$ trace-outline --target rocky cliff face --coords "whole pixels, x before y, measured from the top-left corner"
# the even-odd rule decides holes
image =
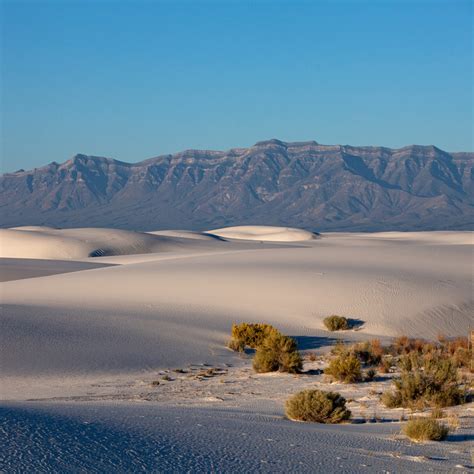
[[[100,157],[77,155],[62,164],[53,163],[33,170],[4,174],[0,179],[0,214],[2,226],[45,224],[67,227],[92,226],[106,226],[147,230],[167,228],[199,229],[252,223],[302,227],[314,230],[473,229],[474,193],[474,153],[447,153],[433,146],[411,146],[400,149],[376,147],[329,146],[311,142],[287,143],[276,140],[260,142],[249,148],[234,149],[224,152],[191,150],[131,164]]]

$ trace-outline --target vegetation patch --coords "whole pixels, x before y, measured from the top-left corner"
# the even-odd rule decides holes
[[[330,360],[329,366],[325,369],[324,373],[336,380],[345,383],[353,383],[362,381],[363,377],[362,378],[361,364],[358,358],[354,354],[347,352],[339,355]]]
[[[256,349],[271,332],[276,330],[274,327],[268,324],[258,323],[242,323],[240,324],[233,324],[232,329],[232,337],[229,342],[228,347],[236,351],[243,352],[246,347]]]
[[[292,420],[316,422],[319,423],[339,423],[349,419],[351,415],[351,411],[345,408],[346,400],[339,393],[333,392],[326,392],[319,390],[304,390],[292,396],[286,403],[286,415]]]
[[[459,381],[457,369],[454,361],[444,353],[438,352],[423,354],[414,352],[400,357],[399,364],[401,371],[400,377],[394,380],[395,390],[382,394],[382,402],[389,408],[399,407],[422,408],[426,406],[443,407],[456,405],[464,402],[466,398],[466,392]]]
[[[336,315],[332,315],[325,318],[323,321],[324,324],[329,331],[333,331],[346,330],[350,329],[350,327],[349,320],[345,317]]]
[[[303,367],[303,360],[297,348],[297,343],[293,338],[284,335],[271,325],[258,323],[243,323],[232,325],[232,338],[228,346],[237,351],[244,351],[247,346],[256,350],[253,362],[253,366],[256,371],[262,373],[266,372],[279,371],[292,373],[296,373],[301,371]]]
[[[293,373],[301,372],[303,365],[303,360],[297,348],[297,342],[292,338],[284,335],[273,329],[257,348],[253,362],[253,366],[256,372],[266,372],[279,371]]]
[[[404,427],[403,432],[411,439],[418,442],[427,441],[440,441],[445,439],[449,432],[448,427],[434,419],[430,418],[413,418],[408,421]]]

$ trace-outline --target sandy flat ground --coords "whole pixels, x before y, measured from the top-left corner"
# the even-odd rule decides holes
[[[8,448],[10,455],[20,448],[21,435],[13,442],[10,434],[18,422],[25,426],[37,419],[40,435],[20,458],[29,459],[46,448],[50,427],[73,432],[94,412],[100,426],[77,449],[57,444],[59,462],[66,462],[90,442],[100,453],[100,429],[110,438],[121,412],[129,421],[119,431],[128,439],[122,447],[141,436],[148,450],[160,438],[164,457],[157,457],[156,469],[164,469],[175,451],[166,443],[180,431],[139,419],[140,410],[160,416],[175,428],[173,418],[178,413],[193,413],[199,423],[182,426],[192,434],[202,420],[214,421],[223,415],[222,427],[229,438],[228,454],[222,464],[210,451],[195,466],[196,470],[219,470],[236,470],[240,466],[229,459],[239,454],[240,430],[246,425],[254,444],[259,441],[260,470],[283,470],[294,465],[288,446],[280,464],[263,466],[268,456],[281,448],[261,441],[273,430],[283,430],[307,451],[317,438],[315,451],[321,451],[326,441],[339,440],[354,448],[342,457],[357,459],[353,472],[367,470],[364,449],[378,451],[376,446],[393,443],[390,456],[379,456],[372,466],[405,466],[408,472],[453,468],[456,464],[449,451],[458,449],[463,466],[467,466],[467,435],[430,449],[425,453],[442,451],[447,460],[443,465],[440,460],[401,460],[393,454],[399,447],[407,457],[415,448],[406,441],[390,441],[391,429],[372,425],[352,425],[340,429],[283,421],[282,399],[302,382],[286,378],[283,384],[275,378],[245,379],[249,364],[225,348],[233,321],[268,322],[297,339],[304,350],[323,350],[333,343],[334,334],[326,332],[321,319],[330,314],[339,314],[363,321],[361,329],[336,335],[347,340],[384,339],[403,334],[420,337],[465,335],[473,325],[473,234],[469,232],[442,232],[358,234],[328,234],[304,240],[304,233],[289,241],[293,231],[256,228],[249,230],[204,234],[173,231],[146,234],[102,229],[26,229],[4,230],[0,236],[0,248],[6,279],[0,286],[2,303],[0,342],[0,396],[6,411],[3,433],[10,432]],[[202,395],[199,380],[175,390],[159,385],[156,397],[148,397],[150,380],[165,371],[194,364],[207,364],[227,370],[228,384],[236,383],[238,397],[229,399],[223,414],[213,405],[226,404],[221,381]],[[331,472],[338,466],[326,455],[316,472]],[[312,453],[302,457],[301,472],[309,472],[315,461]],[[110,470],[120,455],[112,451],[104,458]],[[201,449],[195,433],[185,449]],[[127,467],[139,466],[140,456],[129,455]],[[209,443],[219,445],[219,428],[209,435]],[[241,469],[258,470],[253,460],[246,459]],[[185,456],[175,466],[186,469],[192,459]],[[272,401],[264,393],[283,386]],[[264,423],[267,405],[272,408],[271,422]],[[13,466],[11,458],[2,460],[8,468]],[[153,466],[149,452],[144,465]],[[49,425],[48,417],[56,417],[57,424]],[[315,378],[303,383],[322,383]]]

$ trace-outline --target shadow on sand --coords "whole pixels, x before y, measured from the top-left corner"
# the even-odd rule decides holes
[[[297,341],[298,349],[303,350],[316,349],[327,346],[331,346],[335,344],[340,340],[336,338],[327,337],[309,336],[290,336]]]

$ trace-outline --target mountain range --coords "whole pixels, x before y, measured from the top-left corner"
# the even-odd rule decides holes
[[[315,231],[439,230],[474,229],[474,152],[449,153],[434,146],[409,146],[398,149],[318,144],[314,141],[289,143],[273,139],[260,142],[248,148],[236,148],[226,151],[187,150],[179,153],[160,156],[136,163],[127,163],[108,158],[79,154],[61,164],[55,162],[29,171],[21,170],[0,175],[0,223],[2,227],[25,225],[47,225],[65,227],[111,227],[141,230],[156,230],[168,228],[193,229],[207,229],[232,225],[255,224],[301,227]]]

